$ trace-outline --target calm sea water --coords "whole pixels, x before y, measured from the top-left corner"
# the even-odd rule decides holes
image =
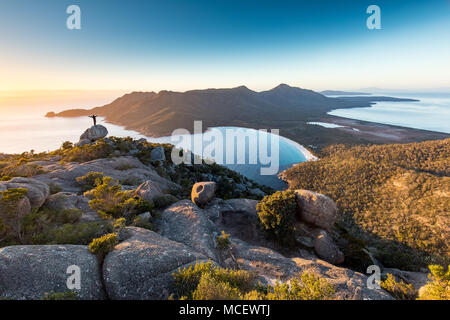
[[[439,94],[427,94],[393,93],[377,94],[375,95],[380,95],[407,98],[413,98],[421,101],[415,102],[376,102],[373,106],[364,108],[342,109],[333,110],[328,114],[347,118],[380,123],[440,132],[446,133],[450,133],[450,94],[443,93]]]

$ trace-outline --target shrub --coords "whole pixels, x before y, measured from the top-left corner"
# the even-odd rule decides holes
[[[51,195],[58,193],[62,191],[62,187],[61,186],[56,184],[52,182],[50,183],[49,184],[49,191]]]
[[[137,177],[128,177],[121,180],[120,179],[121,184],[125,185],[132,186],[140,185],[142,183],[142,179],[141,179]]]
[[[4,191],[0,191],[0,239],[5,238],[11,238],[22,243],[23,239],[23,219],[25,215],[30,212],[23,211],[21,204],[25,199],[28,190],[24,188],[15,188]]]
[[[41,300],[78,300],[79,298],[77,292],[70,290],[66,292],[58,292],[50,291],[49,293],[45,293]]]
[[[295,216],[297,208],[297,203],[295,194],[291,191],[278,191],[270,195],[266,196],[257,204],[257,208],[259,219],[264,229],[266,230],[267,234],[281,244],[287,246],[292,246],[295,242],[293,224],[294,226]]]
[[[217,282],[226,283],[233,288],[237,289],[240,292],[246,292],[251,290],[255,287],[254,280],[254,275],[244,270],[239,270],[227,269],[214,266],[211,262],[204,262],[200,263],[196,263],[195,266],[184,267],[173,274],[178,295],[181,297],[186,297],[192,300],[194,291],[197,289],[201,279],[205,274],[209,275]],[[209,281],[207,278],[205,281]]]
[[[92,253],[97,255],[101,257],[104,257],[107,253],[111,251],[118,242],[118,238],[117,234],[113,233],[109,233],[99,238],[93,239],[92,241],[89,245],[89,249]]]
[[[198,285],[192,295],[192,300],[237,300],[241,298],[241,295],[238,289],[232,287],[229,283],[221,281],[214,277],[209,273],[204,273],[201,277]]]
[[[36,230],[29,238],[26,242],[33,244],[69,244],[88,245],[92,240],[101,236],[108,232],[112,231],[111,225],[106,222],[82,222],[84,223],[69,224],[65,224],[61,226],[56,225],[49,227],[43,228],[43,230]]]
[[[266,298],[269,300],[328,300],[332,299],[335,293],[334,287],[325,280],[314,274],[305,272],[299,277],[290,278],[290,283],[278,283],[273,286],[269,286],[267,290],[268,292]]]
[[[77,177],[76,180],[77,183],[81,188],[83,192],[86,191],[90,190],[97,186],[97,184],[101,182],[104,176],[105,175],[101,172],[96,172],[90,171],[92,172],[88,172],[85,176]]]
[[[318,276],[311,273],[304,273],[299,277],[292,278],[287,282],[265,287],[259,283],[255,283],[255,275],[244,270],[236,270],[214,267],[211,262],[207,262],[181,269],[173,274],[178,295],[182,299],[207,300],[225,300],[230,299],[253,300],[325,300],[332,299],[335,293],[335,289],[327,280],[323,279]]]
[[[156,197],[153,201],[155,208],[165,208],[169,206],[178,201],[178,199],[171,195],[164,195],[162,196]]]
[[[419,300],[450,300],[450,267],[449,265],[446,272],[443,266],[436,265],[430,265],[429,268],[431,272],[431,275],[429,275],[430,281],[424,288],[420,290]]]
[[[417,292],[414,288],[412,284],[407,284],[402,281],[396,281],[395,277],[391,274],[387,274],[387,278],[380,283],[381,287],[390,293],[395,299],[400,300],[415,300],[417,297]]]
[[[145,221],[140,217],[138,216],[134,218],[132,225],[136,227],[144,228],[150,230],[152,230],[152,224],[150,222],[146,221]]]
[[[92,209],[96,210],[105,218],[110,218],[129,217],[129,216],[153,210],[153,204],[140,198],[134,198],[134,192],[130,190],[123,191],[121,185],[110,177],[103,177],[102,182],[98,182],[97,186],[93,189],[84,193],[85,196],[90,199],[89,204]]]
[[[69,141],[65,141],[65,143],[64,141],[61,147],[64,151],[65,150],[73,148],[73,143]]]
[[[31,177],[40,174],[45,173],[45,170],[40,166],[39,165],[26,163],[26,160],[21,159],[15,164],[13,164],[3,169],[2,171],[5,176],[12,177]]]
[[[74,146],[69,149],[61,149],[59,150],[62,157],[61,162],[84,162],[107,157],[110,156],[114,149],[112,146],[106,143],[102,138],[94,143],[81,146]]]
[[[230,238],[229,240],[230,234],[225,233],[225,232],[223,229],[221,235],[216,237],[217,247],[222,250],[228,249],[230,247],[231,243]]]

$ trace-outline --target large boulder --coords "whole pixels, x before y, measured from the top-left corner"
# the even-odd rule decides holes
[[[150,180],[158,185],[161,190],[181,188],[180,186],[162,177],[150,166],[145,165],[137,158],[129,156],[121,156],[123,157],[103,158],[81,163],[75,162],[61,164],[58,160],[42,166],[44,170],[49,172],[33,177],[48,184],[53,183],[60,185],[63,191],[70,192],[80,192],[80,187],[76,182],[76,178],[85,175],[90,172],[103,172],[104,176],[108,176],[121,181],[135,181],[141,183],[146,180]]]
[[[192,248],[210,258],[215,259],[215,254],[214,250],[215,244],[214,233],[217,232],[215,226],[204,211],[188,200],[182,200],[172,205],[163,211],[161,221],[160,231],[161,235],[173,240],[184,244]]]
[[[174,293],[175,288],[172,273],[178,270],[178,268],[186,267],[197,262],[207,261],[206,257],[186,246],[163,237],[152,231],[145,229],[134,227],[128,227],[127,230],[130,236],[127,240],[119,244],[106,256],[103,267],[103,274],[105,286],[109,297],[112,299],[135,300],[160,299],[167,299],[171,293]]]
[[[335,264],[339,264],[344,262],[344,255],[339,249],[330,236],[323,230],[317,237],[314,241],[314,249],[317,255],[322,259],[330,263]]]
[[[214,198],[216,189],[216,183],[211,181],[207,182],[199,182],[194,184],[192,188],[191,194],[191,198],[192,202],[193,202],[200,207],[204,206],[210,201]]]
[[[250,199],[240,199],[232,199],[226,200],[216,199],[209,203],[207,207],[203,210],[218,228],[219,231],[223,230],[231,235],[232,238],[236,237],[247,242],[268,245],[268,242],[262,229],[259,220],[256,208],[258,201]]]
[[[151,180],[148,180],[139,185],[135,192],[135,196],[139,197],[147,201],[152,202],[153,202],[154,199],[163,195],[163,191],[161,189],[159,184]]]
[[[100,125],[96,125],[86,129],[86,130],[80,137],[80,141],[85,140],[93,141],[106,137],[108,133],[108,131],[104,126]]]
[[[306,190],[295,190],[295,192],[299,209],[300,219],[305,222],[310,223],[318,227],[326,230],[330,230],[333,226],[336,220],[337,208],[333,200],[326,196],[318,193]]]
[[[0,297],[8,299],[31,300],[39,300],[47,293],[53,291],[57,293],[61,293],[69,291],[67,287],[67,281],[71,274],[67,272],[69,266],[75,265],[79,267],[81,272],[81,289],[76,291],[80,299],[90,300],[101,299],[105,298],[100,275],[99,263],[96,257],[90,253],[87,246],[77,245],[36,245],[22,246],[11,246],[0,249]]]
[[[159,146],[155,148],[151,151],[151,161],[165,161],[166,159],[165,155],[165,151],[163,147],[161,146]]]
[[[29,200],[32,208],[38,208],[42,206],[49,195],[49,187],[47,184],[33,178],[15,177],[10,180],[4,182],[0,182],[0,184],[6,186],[6,189],[19,188],[26,188],[28,191],[26,196]]]

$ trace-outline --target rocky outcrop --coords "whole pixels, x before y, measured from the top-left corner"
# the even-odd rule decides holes
[[[207,182],[199,182],[194,184],[192,188],[191,195],[191,199],[197,206],[202,207],[204,206],[210,201],[214,198],[216,189],[216,183],[211,181]]]
[[[87,140],[91,142],[95,141],[102,138],[106,137],[108,133],[108,131],[104,126],[100,125],[96,125],[86,129],[86,130],[80,137],[80,142],[84,140]]]
[[[314,241],[313,246],[314,244],[314,249],[318,256],[322,259],[330,263],[335,264],[340,264],[344,262],[344,254],[340,251],[338,247],[333,241],[329,235],[323,230],[317,237]]]
[[[163,237],[156,233],[148,230],[129,226],[128,231],[131,237],[119,244],[106,256],[103,267],[104,282],[108,295],[111,299],[121,299],[127,300],[134,299],[138,300],[153,299],[167,299],[171,293],[175,291],[172,273],[180,268],[194,264],[198,261],[207,261],[206,257],[186,246]]]
[[[300,220],[304,221],[326,230],[330,230],[333,226],[336,220],[337,208],[333,200],[326,196],[318,193],[306,190],[295,190],[295,192],[299,209]]]
[[[81,195],[69,192],[59,192],[49,196],[44,203],[44,207],[55,211],[69,209],[76,209],[80,210],[82,214],[81,221],[83,222],[92,221],[96,221],[101,220],[100,215],[96,211],[91,209],[89,205],[89,199]]]
[[[210,258],[215,259],[216,255],[214,251],[215,242],[214,235],[217,231],[213,223],[208,218],[204,211],[199,208],[189,200],[183,200],[174,204],[162,212],[162,220],[160,230],[161,235],[170,239],[184,244],[192,248]]]
[[[135,196],[139,197],[147,201],[152,202],[153,202],[154,199],[163,195],[163,190],[161,190],[159,185],[153,181],[149,180],[148,180],[144,182],[136,189],[135,194]]]
[[[161,146],[159,146],[155,148],[151,151],[151,161],[165,161],[166,159],[165,155],[165,151],[163,147]]]
[[[76,178],[85,175],[90,172],[103,172],[104,176],[108,176],[120,181],[137,181],[136,186],[147,180],[154,182],[161,190],[172,189],[179,189],[180,186],[162,177],[156,172],[152,166],[145,165],[135,157],[129,156],[124,156],[120,157],[99,159],[81,163],[76,162],[61,164],[57,160],[42,164],[43,170],[48,171],[48,173],[35,176],[34,178],[47,184],[52,183],[60,185],[65,192],[80,192],[80,187],[76,183]]]
[[[81,289],[76,291],[79,298],[88,300],[95,299],[104,299],[105,297],[102,286],[98,261],[95,256],[90,253],[87,246],[75,245],[35,245],[33,246],[11,246],[0,249],[0,297],[8,299],[26,299],[39,300],[47,293],[53,291],[57,293],[68,292],[67,281],[71,274],[67,272],[68,267],[73,265],[78,266],[81,273]]]
[[[49,186],[45,183],[33,178],[15,177],[8,181],[0,182],[0,186],[2,186],[7,189],[20,188],[26,188],[28,191],[26,196],[29,200],[30,204],[32,208],[38,208],[42,206],[49,195]]]
[[[300,257],[288,258],[275,251],[265,247],[253,246],[237,239],[233,239],[233,248],[232,250],[235,260],[231,260],[230,267],[236,267],[256,273],[260,281],[267,284],[273,284],[279,281],[286,281],[290,278],[301,274],[305,272],[313,273],[327,280],[336,289],[335,299],[361,299],[380,300],[391,299],[393,298],[382,289],[370,289],[366,286],[368,277],[360,273],[347,269],[335,266],[322,260],[309,257],[305,258]]]

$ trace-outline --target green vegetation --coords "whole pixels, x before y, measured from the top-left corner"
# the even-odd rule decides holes
[[[177,272],[173,273],[177,290],[177,296],[182,299],[205,300],[286,300],[319,300],[332,299],[335,293],[334,287],[325,280],[311,273],[304,273],[299,276],[291,278],[287,283],[278,283],[273,286],[264,286],[257,282],[254,274],[244,270],[240,270],[226,269],[214,266],[210,261],[206,263],[198,263],[188,268],[179,269]]]
[[[231,243],[230,239],[230,234],[227,234],[223,229],[220,235],[216,237],[217,247],[222,250],[228,249],[230,247]]]
[[[420,292],[419,300],[450,300],[450,264],[447,268],[447,271],[445,271],[444,267],[437,265],[430,265],[429,268],[431,272],[431,275],[429,275],[430,281]]]
[[[52,153],[57,154],[61,156],[61,162],[85,162],[101,158],[106,158],[111,155],[114,150],[114,148],[103,139],[99,139],[94,143],[81,146],[73,146],[70,148],[62,148]]]
[[[292,191],[277,191],[271,195],[265,196],[257,206],[258,215],[261,223],[268,235],[284,246],[293,246],[295,242],[294,231],[294,224],[297,207],[296,196]]]
[[[178,199],[173,196],[169,195],[165,195],[157,197],[153,200],[153,201],[155,208],[162,209],[167,207],[178,201]]]
[[[116,233],[109,233],[99,238],[93,239],[91,243],[89,245],[89,249],[91,253],[95,254],[100,257],[104,257],[107,253],[111,251],[118,242],[118,237]]]
[[[87,245],[95,238],[112,231],[112,227],[109,221],[93,222],[79,222],[82,213],[76,209],[68,209],[55,211],[44,208],[39,209],[25,215],[13,215],[17,211],[11,210],[4,210],[4,208],[0,210],[2,216],[2,220],[0,224],[0,247],[19,244],[80,244]],[[15,195],[16,201],[20,201],[20,193]]]
[[[105,218],[115,218],[124,217],[128,218],[137,214],[149,211],[150,213],[153,208],[153,204],[140,198],[134,198],[134,191],[130,190],[122,191],[122,186],[115,181],[110,177],[103,177],[102,182],[98,181],[97,186],[93,189],[84,193],[85,196],[90,199],[89,204],[92,209],[96,210]]]
[[[392,274],[387,274],[387,278],[380,283],[381,287],[391,294],[395,299],[400,300],[415,300],[417,297],[417,292],[412,284],[407,284],[401,280],[397,282],[395,278]]]
[[[77,292],[70,290],[66,292],[58,292],[50,291],[49,293],[45,293],[41,300],[78,300],[79,298]]]
[[[339,210],[338,224],[352,236],[362,240],[373,250],[375,256],[386,266],[415,271],[429,264],[448,265],[450,249],[446,230],[450,215],[448,209],[450,205],[450,139],[406,144],[349,147],[341,145],[330,146],[322,150],[321,159],[317,161],[304,162],[286,171],[285,176],[291,189],[307,189],[322,193],[335,200]]]
[[[266,296],[268,300],[328,300],[332,299],[335,293],[335,288],[324,279],[312,273],[302,273],[299,277],[295,277],[290,279],[289,283],[277,283],[276,285],[268,287]]]
[[[76,179],[77,184],[80,186],[83,192],[86,191],[90,190],[96,187],[102,180],[104,176],[105,175],[101,172],[95,172],[91,171],[86,174],[86,175],[78,177]]]
[[[62,191],[62,187],[59,185],[52,182],[50,183],[49,184],[49,191],[51,195],[58,193]]]
[[[24,235],[24,226],[23,219],[28,212],[26,208],[29,210],[29,205],[28,200],[25,196],[29,190],[22,188],[16,188],[1,192],[0,193],[0,241],[4,241],[6,239],[17,239],[17,241],[23,241]]]

